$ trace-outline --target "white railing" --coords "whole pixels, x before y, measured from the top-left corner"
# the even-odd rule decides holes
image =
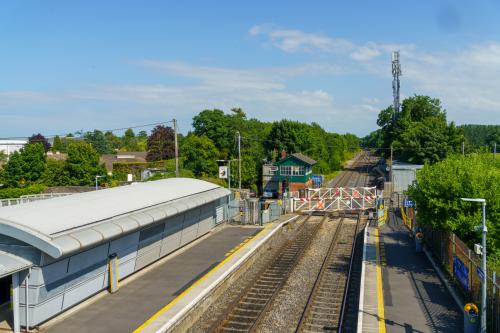
[[[24,195],[19,198],[1,199],[0,200],[0,208],[3,207],[15,205],[23,204],[35,201],[50,199],[52,198],[65,196],[73,194],[74,193],[48,193],[44,194],[40,194]]]
[[[332,188],[306,189],[304,198],[294,197],[293,199],[295,211],[326,211],[349,210],[362,210],[375,207],[376,202],[377,191],[375,187],[365,187],[341,188]]]

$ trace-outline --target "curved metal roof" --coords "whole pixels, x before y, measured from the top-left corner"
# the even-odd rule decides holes
[[[59,257],[138,229],[155,222],[218,199],[229,194],[228,190],[208,182],[189,178],[172,178],[163,180],[134,184],[127,186],[77,194],[19,205],[0,208],[0,233],[22,241],[35,247],[55,258]]]

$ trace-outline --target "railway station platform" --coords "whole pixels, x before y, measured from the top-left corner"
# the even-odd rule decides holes
[[[153,264],[134,276],[129,281],[125,280],[118,293],[112,294],[104,292],[51,322],[50,321],[40,328],[41,332],[59,333],[102,332],[151,332],[164,331],[170,327],[201,299],[211,291],[224,277],[282,225],[297,216],[285,215],[278,220],[263,227],[255,226],[228,226],[213,232],[176,253]]]
[[[358,332],[370,333],[375,332],[463,332],[463,314],[451,295],[448,291],[424,253],[416,253],[414,242],[410,237],[408,229],[404,226],[400,218],[391,212],[386,225],[379,228],[368,226],[365,231],[365,238],[363,268],[358,323]]]

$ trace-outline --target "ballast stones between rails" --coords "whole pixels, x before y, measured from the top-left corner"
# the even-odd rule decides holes
[[[327,216],[308,216],[302,225],[297,235],[283,247],[280,253],[268,267],[264,269],[255,282],[251,284],[247,290],[239,300],[233,305],[224,318],[213,331],[216,332],[248,332],[257,327],[262,316],[286,281],[290,273],[300,257],[318,231],[323,221],[327,220]]]

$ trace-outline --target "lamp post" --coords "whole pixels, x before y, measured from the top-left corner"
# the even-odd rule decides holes
[[[96,175],[95,178],[95,189],[97,192],[98,188],[98,179],[100,178],[104,178],[105,176],[100,175]]]
[[[486,333],[487,331],[486,324],[487,326],[487,263],[487,259],[486,238],[487,234],[486,217],[486,210],[485,208],[486,204],[486,200],[482,198],[461,198],[461,200],[471,202],[477,202],[482,204],[482,268],[483,272],[482,283],[482,289],[481,312],[481,326],[480,333]]]

